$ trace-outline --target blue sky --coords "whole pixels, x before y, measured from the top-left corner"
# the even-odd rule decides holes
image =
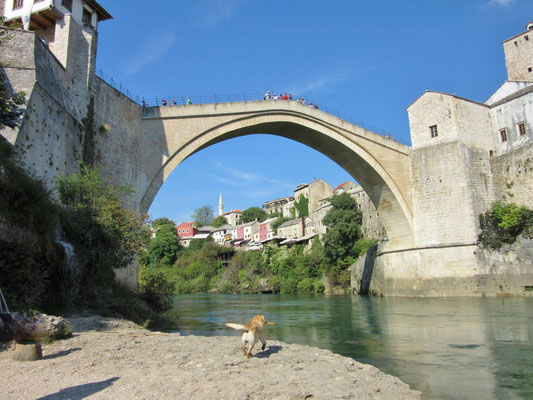
[[[149,2],[134,0],[126,1],[98,0],[115,18],[99,24],[99,40],[97,67],[134,93],[147,98],[243,93],[291,91],[295,96],[303,96],[329,108],[387,131],[404,143],[409,143],[409,128],[406,108],[426,90],[441,91],[483,102],[507,79],[501,42],[525,30],[526,23],[533,19],[533,0],[417,0],[411,1],[301,0],[209,0]],[[153,219],[166,216],[178,223],[188,220],[195,208],[210,204],[216,213],[219,193],[223,194],[225,210],[260,206],[266,201],[293,194],[295,185],[321,178],[335,186],[351,178],[343,169],[321,154],[296,142],[259,133],[254,135],[224,142],[201,151],[177,167],[158,193],[149,212]]]

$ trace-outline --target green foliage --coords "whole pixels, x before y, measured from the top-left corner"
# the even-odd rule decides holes
[[[208,237],[204,239],[191,239],[188,250],[191,251],[197,251],[201,250],[205,243],[212,242],[213,242],[213,238],[209,236],[210,237]]]
[[[305,217],[309,215],[309,199],[307,198],[302,194],[300,194],[299,199],[295,201],[295,207],[298,212],[298,217],[300,218]]]
[[[359,257],[363,255],[372,247],[378,243],[375,239],[361,238],[355,242],[352,248],[352,253],[355,257]]]
[[[61,221],[67,240],[74,245],[81,268],[80,287],[82,291],[81,296],[87,299],[95,297],[110,287],[114,278],[113,269],[126,267],[135,260],[136,255],[147,242],[150,235],[146,222],[147,216],[140,216],[133,212],[125,209],[121,203],[122,199],[131,193],[131,189],[124,186],[116,187],[110,184],[102,177],[101,172],[98,168],[92,168],[82,165],[79,173],[58,179],[57,186],[59,197],[65,207],[60,214]]]
[[[146,254],[141,257],[141,262],[145,265],[150,264],[154,266],[167,265],[172,265],[176,261],[178,252],[180,249],[179,240],[177,236],[175,224],[154,225],[152,222],[153,227],[157,226],[155,236],[150,241]]]
[[[507,204],[500,201],[494,203],[490,209],[479,217],[481,232],[478,238],[478,244],[486,248],[497,249],[501,248],[505,244],[513,244],[519,236],[523,235],[530,238],[533,236],[533,211],[525,206],[520,206],[513,203]]]
[[[339,195],[335,195],[330,198],[331,208],[324,217],[322,222],[328,229],[323,238],[325,254],[331,261],[334,265],[340,259],[350,256],[357,256],[354,252],[354,243],[361,238],[362,213],[358,209],[356,202],[348,193],[345,192]]]
[[[194,225],[198,228],[209,224],[214,218],[214,212],[212,207],[208,205],[204,205],[204,206],[194,210],[194,212],[191,216],[191,218],[195,221]]]
[[[7,79],[4,73],[0,72],[0,130],[7,126],[7,127],[14,128],[19,125],[22,113],[21,106],[25,104],[25,92],[22,91],[17,93],[10,93],[6,87],[5,80]]]
[[[25,307],[36,307],[40,309],[84,306],[95,307],[103,313],[125,312],[134,309],[136,315],[153,315],[148,306],[139,299],[137,304],[145,304],[137,308],[132,306],[132,298],[122,298],[123,291],[115,292],[113,268],[127,264],[134,256],[149,233],[143,218],[123,210],[120,202],[123,191],[107,188],[102,178],[92,170],[84,168],[76,177],[63,178],[60,184],[62,197],[66,204],[64,207],[54,202],[42,183],[30,177],[10,159],[11,146],[1,137],[0,147],[0,221],[24,236],[24,240],[0,240],[0,280],[6,300],[12,309],[21,309]],[[77,268],[67,266],[63,247],[56,243],[56,235],[62,228],[65,232],[66,239],[75,245],[77,262]]]
[[[175,287],[173,283],[166,279],[162,272],[156,271],[149,271],[146,267],[142,267],[139,276],[139,292],[144,300],[146,300],[155,310],[160,312],[168,310],[172,307],[172,301]]]
[[[225,216],[222,215],[217,217],[209,224],[212,226],[217,228],[222,226],[228,224],[228,222]]]
[[[241,224],[256,221],[262,222],[267,219],[267,215],[265,211],[261,208],[257,207],[250,207],[243,212],[240,221]]]

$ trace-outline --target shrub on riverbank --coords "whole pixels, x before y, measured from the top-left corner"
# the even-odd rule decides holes
[[[13,156],[13,148],[4,138],[0,136],[0,284],[4,295],[11,309],[37,308],[41,310],[89,307],[97,308],[108,300],[118,298],[121,292],[115,289],[113,269],[128,265],[135,257],[140,245],[149,235],[144,219],[124,209],[121,204],[122,196],[126,193],[123,189],[117,190],[104,180],[98,170],[83,167],[80,173],[73,177],[65,177],[60,181],[62,205],[55,201],[42,182],[29,176],[17,163]],[[71,244],[75,246],[69,261],[65,251]],[[60,245],[57,238],[63,231],[65,235]]]
[[[525,206],[520,206],[513,203],[507,204],[501,201],[493,203],[490,209],[479,217],[481,232],[478,237],[478,244],[486,248],[497,249],[501,248],[505,244],[511,244],[515,242],[518,237],[522,235],[529,238],[533,237],[533,211]]]

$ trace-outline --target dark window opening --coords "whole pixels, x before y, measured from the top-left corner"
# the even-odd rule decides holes
[[[438,135],[437,125],[432,125],[434,126],[430,126],[431,139],[432,138],[437,137]]]
[[[514,41],[515,46],[517,47],[518,45],[517,41]]]
[[[529,67],[527,68],[528,72],[532,72],[533,70],[533,68],[531,67]]]
[[[91,22],[92,20],[92,16],[91,12],[84,8],[83,10],[82,21],[83,25],[86,26],[92,26]]]
[[[20,9],[23,7],[23,0],[14,0],[13,5],[13,10]]]
[[[502,129],[498,132],[500,133],[501,142],[503,142],[507,141],[507,134],[506,129]]]
[[[527,34],[525,37],[525,41],[529,41],[529,38]]]
[[[72,11],[72,0],[61,0],[61,2],[62,6],[66,8],[67,10]]]
[[[518,124],[518,127],[519,135],[522,136],[526,134],[526,127],[524,122],[522,122]]]

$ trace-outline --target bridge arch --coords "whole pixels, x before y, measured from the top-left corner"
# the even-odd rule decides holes
[[[139,192],[142,196],[140,202],[141,210],[147,212],[159,189],[173,170],[188,157],[214,144],[237,137],[255,134],[271,134],[294,140],[312,148],[327,156],[343,168],[361,185],[375,206],[389,238],[391,250],[412,246],[414,242],[412,208],[409,187],[409,148],[365,129],[323,112],[294,102],[276,101],[251,102],[167,107],[151,107],[144,110],[142,122],[143,140],[143,158],[142,167],[145,180]]]

